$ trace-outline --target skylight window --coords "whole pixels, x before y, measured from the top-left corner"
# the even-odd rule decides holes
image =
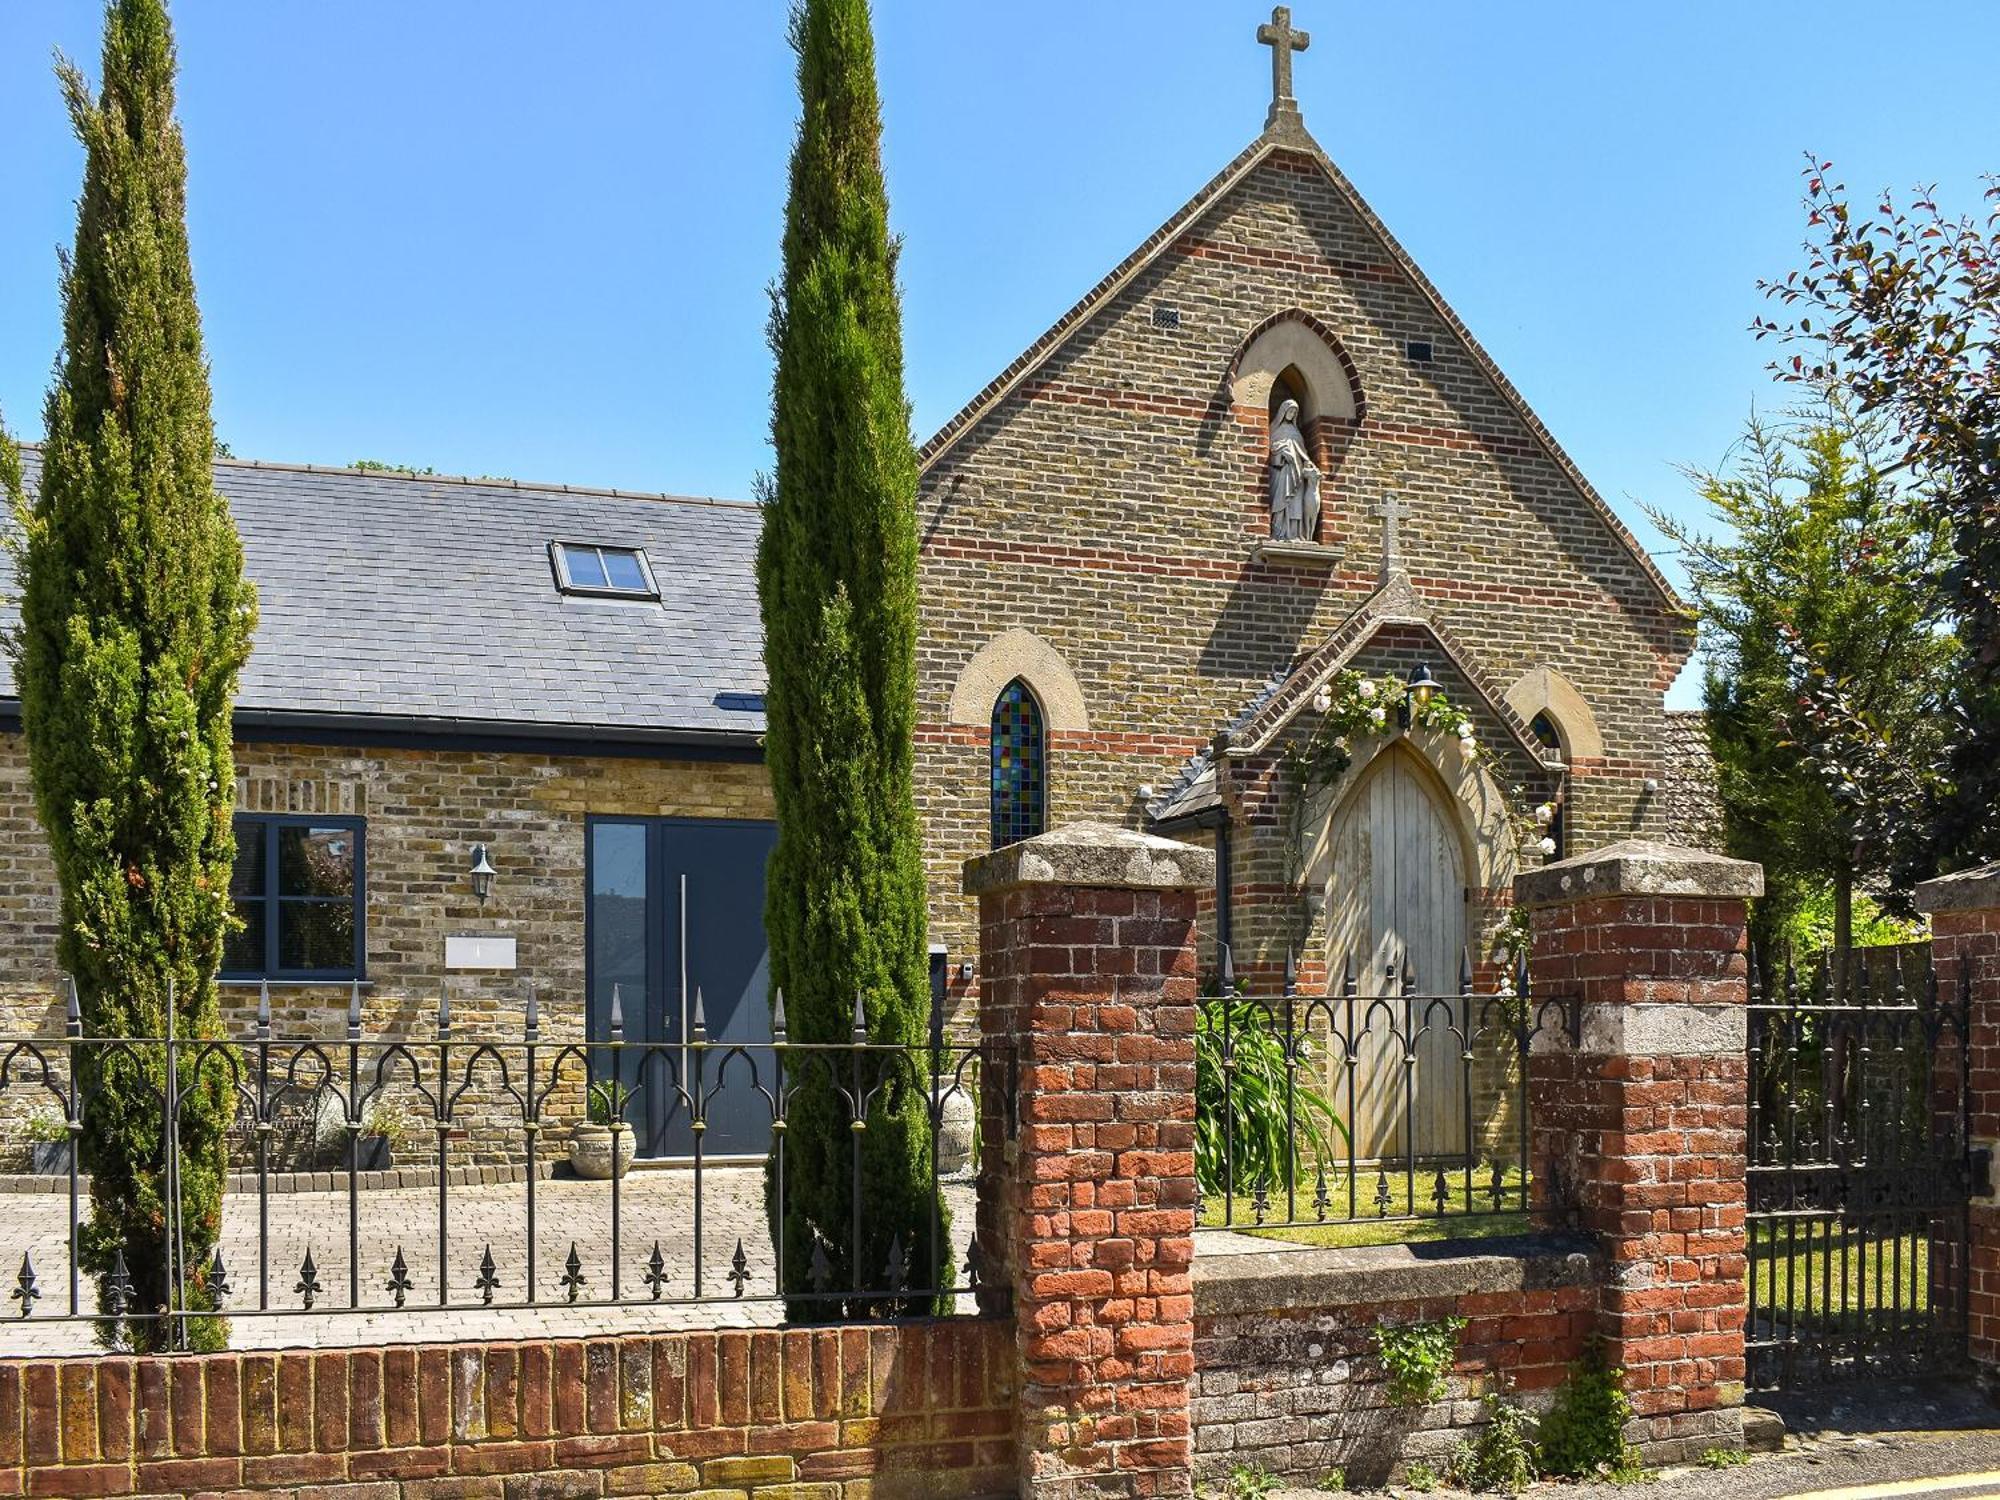
[[[550,553],[559,587],[564,593],[608,597],[657,599],[660,594],[642,549],[564,542],[551,543]]]

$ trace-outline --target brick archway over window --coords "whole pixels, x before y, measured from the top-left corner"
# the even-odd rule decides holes
[[[1559,735],[1565,763],[1600,761],[1605,755],[1602,737],[1593,712],[1573,683],[1553,667],[1541,666],[1528,671],[1508,689],[1504,701],[1524,723],[1531,723],[1538,715],[1545,716]]]
[[[949,706],[949,723],[987,728],[997,696],[1012,680],[1020,679],[1032,690],[1042,710],[1046,730],[1061,732],[1088,731],[1090,724],[1081,686],[1060,653],[1035,633],[1019,627],[1003,632],[978,649],[957,676]]]
[[[1303,309],[1291,308],[1269,317],[1248,336],[1232,360],[1226,377],[1234,406],[1265,411],[1270,403],[1273,383],[1283,374],[1297,391],[1305,421],[1313,424],[1331,416],[1351,426],[1365,418],[1366,403],[1356,366],[1329,328]]]

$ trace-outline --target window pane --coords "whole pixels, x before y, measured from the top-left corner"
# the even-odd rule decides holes
[[[603,564],[611,587],[636,592],[650,592],[637,555],[632,551],[620,549],[606,549],[603,553]]]
[[[1025,685],[1017,679],[1003,690],[995,706],[991,727],[991,835],[996,848],[1038,835],[1043,831],[1046,774],[1042,720],[1039,705]]]
[[[262,975],[265,968],[266,903],[259,901],[239,901],[234,902],[235,914],[244,924],[241,930],[232,932],[225,939],[222,969],[224,973]]]
[[[231,896],[238,899],[262,897],[265,893],[266,865],[265,823],[257,820],[238,819],[235,825],[237,849],[231,873],[230,890]]]
[[[606,586],[607,579],[596,549],[565,545],[562,549],[569,581],[572,586],[586,588],[601,588]]]
[[[279,968],[289,971],[314,970],[352,972],[355,960],[353,910],[348,902],[281,902],[279,909]]]
[[[298,825],[279,828],[279,894],[287,896],[353,897],[357,831],[344,827],[313,827]]]

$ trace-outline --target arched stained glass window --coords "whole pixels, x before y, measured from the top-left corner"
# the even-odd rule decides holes
[[[1044,829],[1046,798],[1046,759],[1043,715],[1039,704],[1023,680],[1015,679],[1002,690],[995,703],[991,724],[990,758],[991,836],[995,848],[1039,835]]]
[[[1560,733],[1550,716],[1545,712],[1536,714],[1529,726],[1531,734],[1543,748],[1555,751],[1566,759],[1567,755]],[[1545,831],[1556,847],[1551,859],[1561,859],[1566,855],[1565,808],[1559,803],[1556,808],[1553,819]]]

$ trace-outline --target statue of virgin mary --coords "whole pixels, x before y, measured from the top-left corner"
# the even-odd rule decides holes
[[[1289,398],[1282,401],[1270,425],[1269,443],[1271,538],[1283,541],[1311,541],[1316,538],[1321,506],[1320,490],[1321,474],[1313,462],[1300,424],[1298,402]]]

